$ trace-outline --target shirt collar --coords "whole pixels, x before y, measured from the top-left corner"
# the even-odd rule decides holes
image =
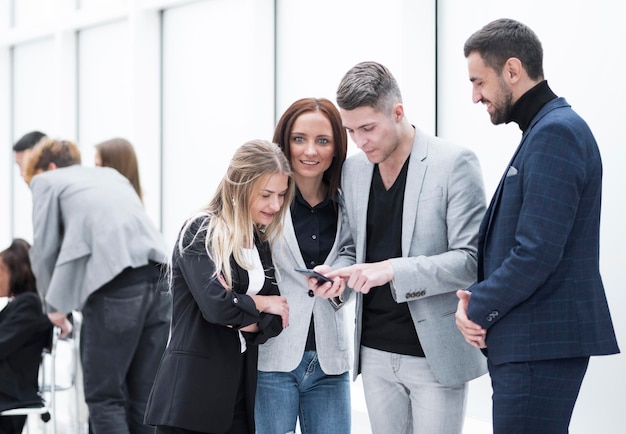
[[[306,207],[310,209],[315,209],[322,208],[326,206],[330,203],[330,195],[328,191],[323,201],[313,207],[304,199],[299,189],[299,188],[296,187],[295,192],[295,199],[298,203],[298,204]]]
[[[505,123],[516,122],[521,130],[524,132],[528,127],[535,116],[544,105],[557,97],[549,87],[546,80],[543,80],[536,85],[521,96],[513,106],[511,110],[509,118]]]

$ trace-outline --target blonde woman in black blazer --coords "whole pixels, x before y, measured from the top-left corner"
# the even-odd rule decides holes
[[[266,141],[250,141],[236,151],[225,176],[207,208],[184,225],[172,257],[171,288],[173,295],[173,314],[170,341],[163,357],[147,407],[146,423],[157,426],[156,433],[254,433],[254,400],[256,389],[257,345],[278,334],[288,323],[288,306],[285,298],[279,295],[269,245],[281,231],[284,213],[293,193],[289,164],[277,146]]]

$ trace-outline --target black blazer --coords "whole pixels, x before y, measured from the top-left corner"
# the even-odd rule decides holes
[[[42,305],[37,293],[24,293],[15,297],[0,313],[0,411],[21,407],[35,407],[41,405],[41,398],[38,394],[38,374],[43,348],[50,343],[52,326],[46,315],[42,311]]]
[[[177,242],[172,259],[172,277],[173,309],[170,340],[163,356],[147,405],[145,423],[152,425],[173,426],[200,432],[223,432],[229,429],[233,421],[237,392],[241,381],[245,381],[248,424],[250,428],[250,434],[254,434],[254,401],[256,386],[258,344],[278,334],[282,329],[281,317],[275,315],[259,313],[251,297],[245,295],[248,285],[248,273],[231,259],[234,291],[226,291],[213,275],[214,264],[205,251],[205,231],[199,229],[207,220],[202,218],[196,220],[184,235],[185,252],[180,256]],[[259,295],[278,295],[269,245],[255,240],[266,275],[264,286]],[[238,329],[259,322],[260,333],[246,334],[247,346],[246,354],[242,354]],[[243,371],[246,378],[241,378]]]

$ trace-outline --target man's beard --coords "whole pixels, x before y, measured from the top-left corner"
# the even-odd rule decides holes
[[[505,123],[509,121],[513,105],[512,101],[513,97],[511,92],[507,88],[504,83],[500,82],[500,90],[503,97],[501,101],[496,104],[493,104],[494,112],[490,115],[491,121],[494,125]]]

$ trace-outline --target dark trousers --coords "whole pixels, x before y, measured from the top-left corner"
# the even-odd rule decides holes
[[[95,434],[132,434],[153,433],[153,428],[143,424],[146,404],[160,360],[168,339],[171,314],[171,297],[160,278],[160,272],[153,264],[145,267],[126,270],[90,296],[83,310],[83,323],[81,335],[81,352],[85,398],[89,411],[90,430]]]
[[[227,431],[218,433],[193,431],[178,427],[168,426],[157,426],[154,432],[156,434],[250,434],[255,432],[254,427],[249,425],[251,420],[253,425],[255,420],[251,416],[247,405],[245,372],[247,367],[247,363],[242,363],[242,370],[241,381],[239,384],[237,392],[232,425]],[[248,357],[250,352],[246,352],[243,357]]]
[[[579,358],[510,363],[495,365],[488,362],[493,390],[493,434],[567,434],[573,410],[589,361],[589,357]]]
[[[0,416],[0,434],[21,434],[26,420],[26,416],[22,415],[17,416]]]

